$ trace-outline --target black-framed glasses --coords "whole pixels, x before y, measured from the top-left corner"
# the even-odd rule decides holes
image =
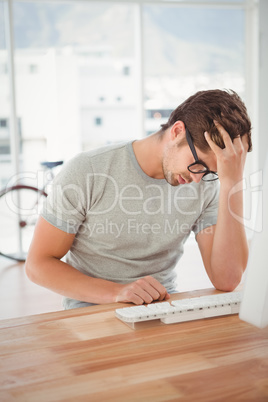
[[[217,172],[211,171],[205,163],[199,159],[198,158],[196,150],[194,146],[192,138],[190,133],[188,129],[186,127],[186,137],[187,141],[195,160],[195,162],[189,165],[187,168],[191,173],[196,174],[203,174],[202,180],[205,181],[214,181],[218,179],[218,175]]]

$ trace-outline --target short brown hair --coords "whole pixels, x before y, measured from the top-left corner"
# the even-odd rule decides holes
[[[222,148],[226,147],[214,123],[216,119],[225,129],[229,134],[232,139],[238,136],[248,135],[248,151],[252,151],[251,132],[251,122],[246,109],[245,105],[237,93],[232,90],[221,90],[217,89],[215,90],[200,91],[191,96],[175,109],[171,114],[167,123],[161,125],[161,130],[164,131],[173,125],[177,121],[183,121],[190,132],[196,146],[203,151],[207,151],[209,146],[204,136],[205,131],[209,132],[213,141]]]

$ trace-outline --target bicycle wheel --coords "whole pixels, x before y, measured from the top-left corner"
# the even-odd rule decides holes
[[[19,261],[25,261],[33,234],[35,225],[47,194],[45,192],[34,187],[23,185],[18,185],[6,189],[0,192],[0,254],[12,259]]]

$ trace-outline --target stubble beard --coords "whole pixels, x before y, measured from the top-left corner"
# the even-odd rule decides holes
[[[168,184],[170,184],[172,186],[178,186],[179,184],[178,180],[177,180],[172,172],[167,170],[168,169],[165,169],[164,163],[163,165],[163,171],[164,177]]]

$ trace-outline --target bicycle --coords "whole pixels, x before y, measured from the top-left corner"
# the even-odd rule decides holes
[[[47,194],[46,189],[49,183],[53,180],[54,176],[53,169],[57,166],[63,165],[63,161],[57,161],[55,162],[41,162],[41,166],[44,168],[43,177],[45,177],[44,172],[46,173],[46,179],[42,188],[25,184],[15,184],[0,191],[0,240],[1,248],[0,255],[13,260],[21,262],[25,261],[38,217]]]

